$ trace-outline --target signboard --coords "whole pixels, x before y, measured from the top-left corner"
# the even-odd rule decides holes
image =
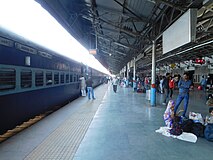
[[[89,52],[90,54],[95,55],[97,54],[97,49],[90,49]]]
[[[163,54],[167,53],[181,46],[191,42],[195,41],[196,35],[197,16],[197,9],[192,8],[194,9],[190,9],[185,13],[175,22],[167,29],[163,32]]]

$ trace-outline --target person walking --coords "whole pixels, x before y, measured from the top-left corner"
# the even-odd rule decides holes
[[[156,83],[155,81],[156,87],[156,92],[159,93],[160,93],[159,84],[160,86],[160,80],[158,74],[156,77]]]
[[[113,90],[116,94],[117,90],[118,81],[117,77],[114,77],[112,82],[113,86]]]
[[[133,79],[133,91],[136,92],[137,90],[137,84],[135,79]]]
[[[163,88],[163,83],[164,79],[163,76],[160,76],[160,93],[163,94],[164,93]]]
[[[92,87],[93,82],[91,77],[90,76],[86,82],[87,88],[88,98],[90,101],[91,97],[90,99],[90,94],[92,94],[92,99],[94,100],[95,99],[94,95],[94,91],[93,86]]]
[[[200,83],[204,92],[206,91],[207,81],[204,76],[203,74],[202,79]]]
[[[183,99],[184,99],[184,111],[182,117],[185,118],[186,118],[185,114],[186,114],[188,106],[189,98],[189,90],[192,85],[192,81],[190,80],[189,79],[189,73],[187,72],[186,71],[183,75],[183,79],[181,79],[178,83],[179,92],[178,97],[177,97],[175,106],[174,111],[175,116],[177,111],[177,110]]]
[[[175,89],[175,82],[172,76],[170,76],[169,81],[169,88],[170,98],[172,98],[174,87]]]
[[[82,96],[86,96],[86,81],[84,76],[82,76],[79,78],[81,82],[80,84],[81,86],[81,92]]]
[[[148,90],[149,88],[149,78],[147,77],[145,77],[144,82],[145,89]]]
[[[167,101],[169,98],[169,81],[170,73],[166,73],[166,77],[163,82],[163,87],[165,91],[166,95],[164,101],[163,100],[163,105],[166,105]]]

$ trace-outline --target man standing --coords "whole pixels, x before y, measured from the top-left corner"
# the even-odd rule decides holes
[[[187,111],[189,98],[189,90],[192,85],[192,81],[190,80],[189,79],[189,73],[187,72],[185,72],[183,76],[183,79],[180,80],[178,84],[179,92],[179,94],[177,98],[174,110],[174,114],[176,114],[176,112],[179,106],[183,99],[184,99],[184,111],[182,116],[185,118],[186,117],[185,115]]]
[[[204,92],[206,91],[207,82],[205,76],[204,75],[202,76],[201,85]]]
[[[116,94],[117,90],[118,80],[116,76],[115,79],[114,77],[112,82],[113,86],[113,90]]]
[[[163,102],[163,105],[166,105],[167,101],[169,98],[169,81],[170,73],[166,73],[166,77],[163,82],[163,87],[165,91],[166,95],[166,96]]]
[[[93,82],[91,77],[89,77],[89,78],[86,82],[88,95],[88,99],[92,99],[90,98],[90,94],[92,94],[92,98],[95,99],[94,94],[93,85],[92,87]]]

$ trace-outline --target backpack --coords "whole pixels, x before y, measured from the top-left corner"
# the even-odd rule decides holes
[[[206,126],[204,131],[204,135],[205,137],[208,141],[212,141],[213,143],[213,124],[209,124],[207,125]]]
[[[183,131],[181,125],[180,124],[175,122],[175,123],[172,124],[172,128],[169,130],[170,134],[178,136],[182,134]]]
[[[198,122],[199,123],[194,123],[192,127],[192,133],[196,135],[198,137],[204,137],[204,134],[205,126]]]
[[[192,128],[194,123],[193,120],[189,119],[187,120],[182,122],[182,126],[183,132],[193,133],[192,132]]]
[[[181,121],[181,117],[177,116],[174,116],[172,120],[172,128],[169,130],[170,134],[178,136],[182,134],[183,132],[182,127],[180,123]]]

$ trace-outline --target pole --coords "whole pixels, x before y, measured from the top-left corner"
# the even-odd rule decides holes
[[[96,47],[95,45],[97,51],[98,45],[97,47],[98,43],[98,37],[96,32]]]
[[[135,79],[136,77],[135,76],[136,72],[135,59],[135,58],[134,56],[133,63],[133,80],[137,80]]]
[[[152,53],[152,74],[151,89],[151,98],[150,100],[151,106],[156,106],[156,87],[155,82],[156,80],[155,81],[156,73],[156,59],[155,61],[156,57],[155,58],[156,54],[156,47],[155,49],[156,44],[155,40],[153,40]]]

